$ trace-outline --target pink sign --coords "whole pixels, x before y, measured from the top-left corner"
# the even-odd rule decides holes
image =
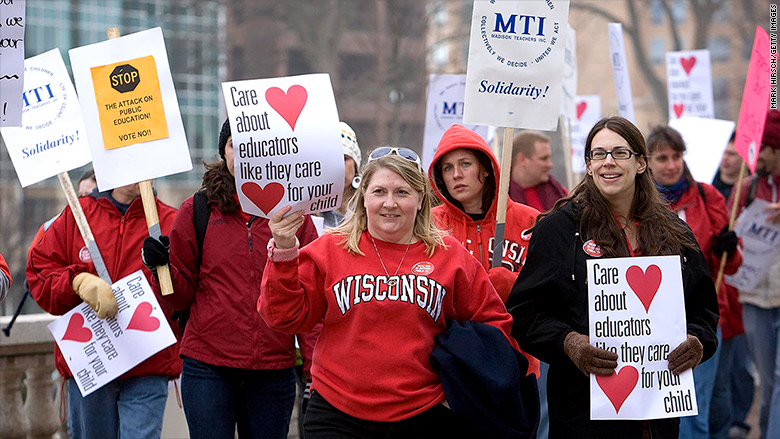
[[[768,33],[758,25],[757,28],[741,104],[734,145],[735,149],[747,164],[751,172],[754,173],[760,148],[768,107],[770,91],[769,82],[769,63],[770,45]]]

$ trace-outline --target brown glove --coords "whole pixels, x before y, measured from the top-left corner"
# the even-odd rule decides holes
[[[606,376],[612,375],[617,366],[618,354],[590,345],[589,340],[587,335],[580,334],[572,331],[566,337],[564,343],[564,351],[570,357],[572,361],[581,371],[587,375],[592,374]]]
[[[696,367],[700,362],[703,357],[703,346],[696,336],[688,334],[687,339],[678,346],[668,355],[669,368],[676,376],[687,370]]]
[[[72,285],[73,289],[81,298],[85,302],[97,313],[98,318],[102,319],[115,316],[118,308],[111,286],[104,280],[90,273],[83,272],[74,277]]]

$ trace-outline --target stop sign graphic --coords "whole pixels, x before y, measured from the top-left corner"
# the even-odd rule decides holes
[[[121,93],[129,92],[135,90],[140,82],[140,76],[138,70],[134,67],[128,64],[124,64],[116,67],[112,72],[110,76],[111,87],[120,92]]]

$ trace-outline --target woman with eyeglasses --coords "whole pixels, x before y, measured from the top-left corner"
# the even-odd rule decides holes
[[[609,376],[615,372],[618,356],[612,352],[589,345],[587,273],[586,264],[587,259],[638,256],[681,255],[686,320],[688,337],[668,355],[669,368],[675,375],[692,368],[713,355],[717,345],[715,331],[718,317],[717,302],[707,263],[687,226],[666,208],[647,170],[647,153],[641,132],[629,121],[620,117],[608,117],[597,122],[588,135],[585,147],[587,174],[569,196],[558,201],[553,209],[539,220],[534,228],[525,265],[508,299],[507,306],[514,318],[513,335],[524,350],[550,364],[548,383],[549,438],[678,438],[679,418],[644,421],[590,421],[590,374]]]
[[[484,269],[453,237],[442,235],[434,225],[431,215],[432,193],[417,153],[407,148],[379,147],[369,155],[353,206],[354,212],[339,228],[330,229],[313,243],[299,250],[295,235],[303,220],[301,211],[293,212],[287,206],[271,217],[270,225],[274,240],[268,244],[269,261],[264,271],[258,309],[261,315],[273,328],[287,332],[304,331],[323,321],[322,333],[315,347],[312,371],[312,397],[307,409],[304,430],[307,439],[343,437],[356,438],[397,438],[464,437],[458,420],[443,403],[445,399],[440,379],[429,358],[434,346],[434,336],[444,332],[450,319],[476,321],[498,328],[510,344],[511,319]]]
[[[668,126],[658,126],[652,129],[646,140],[649,156],[648,164],[656,186],[668,204],[669,209],[676,213],[691,229],[707,261],[713,279],[717,278],[722,256],[725,250],[727,256],[724,274],[735,274],[742,262],[742,258],[738,248],[738,239],[735,232],[728,230],[728,217],[725,201],[719,191],[709,184],[694,181],[683,156],[687,147],[679,132]],[[710,405],[719,359],[719,349],[713,358],[695,369],[694,377],[699,416],[681,418],[680,431],[680,439],[698,438],[709,439],[709,421]],[[720,314],[728,313],[728,286],[722,281],[718,291],[718,301]],[[720,332],[718,338],[720,343]]]

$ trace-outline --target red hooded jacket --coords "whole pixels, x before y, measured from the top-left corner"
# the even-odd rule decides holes
[[[502,267],[492,268],[492,250],[495,232],[498,200],[499,163],[486,143],[476,132],[456,123],[444,133],[439,143],[428,172],[434,191],[444,204],[433,208],[434,221],[440,229],[448,231],[464,245],[469,252],[477,258],[488,273],[490,279],[504,302],[506,300],[525,260],[530,235],[524,232],[532,227],[539,212],[534,208],[508,200],[502,263]],[[445,154],[460,148],[469,149],[487,156],[492,164],[492,169],[488,169],[493,175],[496,182],[495,193],[490,207],[481,221],[475,221],[467,214],[448,199],[448,191],[441,176],[441,166],[437,164]]]
[[[12,279],[10,275],[10,271],[8,266],[2,254],[0,254],[0,271],[8,278],[9,282],[9,284],[12,280]]]
[[[78,228],[70,208],[66,207],[64,211],[51,225],[38,244],[32,247],[26,269],[26,275],[32,295],[40,307],[53,315],[62,315],[83,302],[72,288],[73,277],[82,272],[97,273]],[[123,216],[104,192],[78,198],[112,280],[116,281],[141,269],[149,280],[154,277],[143,265],[140,255],[144,239],[149,236],[141,198],[136,198]],[[172,379],[181,373],[181,361],[178,357],[179,342],[159,352],[124,374],[121,378],[144,376],[166,376]],[[162,234],[167,234],[171,227],[176,213],[175,209],[157,200],[156,202]],[[55,345],[55,364],[61,375],[66,378],[73,377],[59,349]],[[175,334],[180,335],[177,325],[170,321],[171,310],[162,307]]]

